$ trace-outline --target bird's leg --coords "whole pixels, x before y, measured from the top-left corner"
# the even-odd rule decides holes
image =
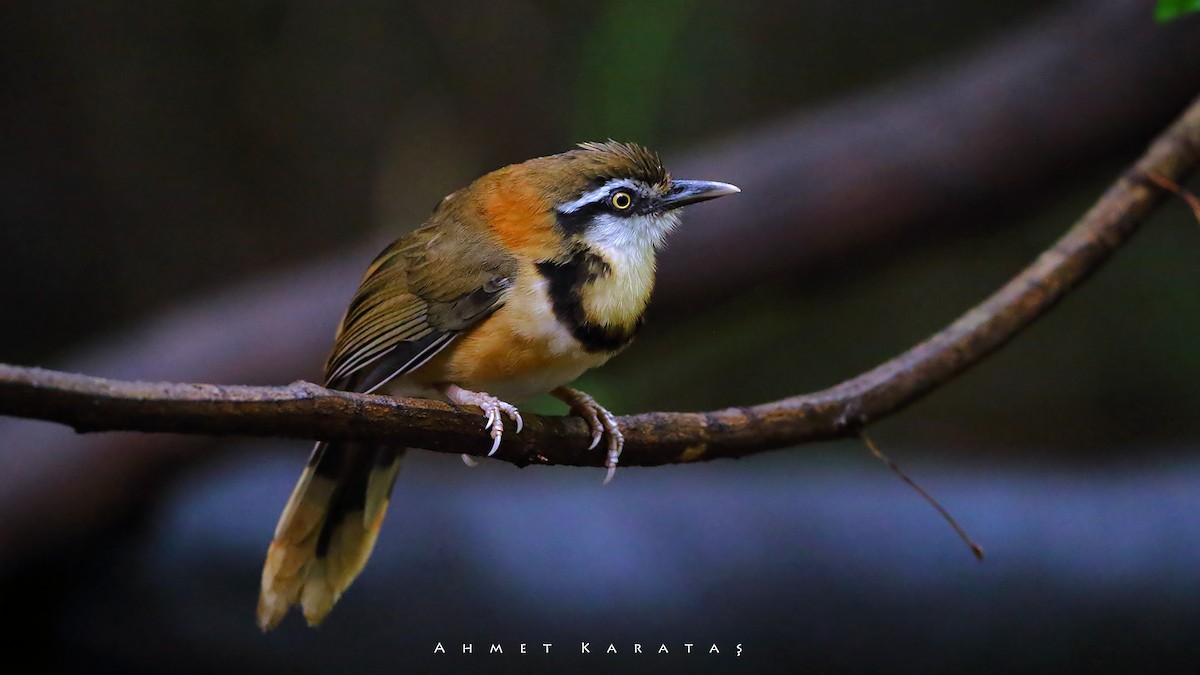
[[[589,423],[592,433],[592,440],[589,450],[595,448],[604,434],[608,435],[606,465],[608,471],[604,481],[605,485],[611,480],[615,472],[624,443],[624,438],[617,423],[615,416],[602,406],[591,396],[581,391],[564,386],[552,390],[551,395],[568,404],[573,412],[582,417]]]
[[[484,427],[489,430],[489,434],[493,440],[493,446],[487,455],[492,456],[499,448],[503,431],[503,416],[505,415],[517,423],[516,434],[523,429],[523,421],[516,407],[503,401],[496,397],[483,392],[476,392],[468,390],[453,384],[444,384],[437,387],[449,400],[459,405],[475,405],[482,409],[487,418]]]

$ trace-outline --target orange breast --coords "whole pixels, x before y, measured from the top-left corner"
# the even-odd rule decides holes
[[[461,335],[452,344],[422,367],[405,376],[410,381],[425,387],[449,382],[474,391],[483,391],[512,402],[538,396],[575,379],[586,370],[604,363],[612,355],[586,352],[554,316],[540,280],[534,273],[519,276],[523,281],[508,296],[505,306],[477,326]]]
[[[486,392],[510,402],[517,401],[544,394],[575,379],[586,370],[604,363],[612,354],[587,352],[554,315],[544,280],[533,261],[551,259],[560,253],[561,244],[552,210],[533,182],[520,179],[521,167],[511,167],[482,178],[475,186],[484,220],[504,246],[520,258],[522,267],[515,276],[515,285],[506,294],[503,307],[476,326],[460,335],[448,348],[402,379],[421,386],[451,383],[470,390]]]

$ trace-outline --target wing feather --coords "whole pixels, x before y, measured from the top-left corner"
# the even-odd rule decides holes
[[[375,389],[393,379],[419,367],[451,343],[459,333],[470,328],[502,306],[516,264],[494,241],[450,217],[440,220],[436,217],[408,236],[394,242],[372,262],[343,319],[326,367],[326,386],[362,391]],[[446,250],[446,243],[456,241],[465,246],[467,253]],[[447,230],[459,230],[454,237],[443,237]],[[437,257],[438,263],[431,262],[430,255]]]
[[[456,336],[458,332],[443,332],[437,334],[426,346],[376,382],[365,384],[366,388],[363,393],[371,393],[396,377],[418,368],[451,343]],[[386,368],[381,368],[382,372],[387,372]]]

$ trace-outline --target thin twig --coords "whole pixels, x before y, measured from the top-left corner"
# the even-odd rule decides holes
[[[967,545],[977,560],[984,561],[984,552],[982,547],[972,540],[968,534],[940,503],[912,479],[889,457],[879,450],[873,441],[864,431],[859,431],[859,437],[873,455],[884,464],[897,476],[914,490],[937,511]]]
[[[1151,171],[1143,174],[1146,179],[1163,188],[1171,192],[1182,199],[1188,204],[1197,220],[1200,221],[1200,199],[1194,194],[1173,181],[1157,173]]]

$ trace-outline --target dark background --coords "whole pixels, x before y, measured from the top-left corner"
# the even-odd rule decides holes
[[[693,209],[666,254],[656,307],[635,346],[580,384],[616,412],[705,409],[758,402],[833,385],[907,348],[979,301],[1048,246],[1200,89],[1200,18],[1155,26],[1150,2],[1012,2],[600,3],[262,2],[237,3],[7,2],[0,14],[0,307],[0,359],[117,377],[273,384],[316,378],[336,320],[366,263],[383,243],[417,224],[441,196],[494,167],[609,136],[657,147],[677,176],[736,182],[744,194]],[[468,472],[454,456],[410,453],[374,560],[321,629],[310,632],[295,617],[266,637],[252,623],[261,556],[307,451],[306,443],[111,435],[84,438],[48,424],[6,420],[0,427],[0,588],[7,602],[6,656],[27,670],[364,671],[574,668],[930,671],[1194,670],[1200,662],[1199,416],[1200,224],[1173,202],[1084,287],[997,355],[872,431],[874,438],[950,509],[990,554],[978,565],[935,514],[855,443],[826,444],[702,466],[623,470],[603,489],[600,470],[516,468],[490,463]],[[512,654],[520,643],[554,643],[552,656]],[[683,642],[720,647],[721,655],[683,654]],[[632,643],[672,653],[633,658]]]

